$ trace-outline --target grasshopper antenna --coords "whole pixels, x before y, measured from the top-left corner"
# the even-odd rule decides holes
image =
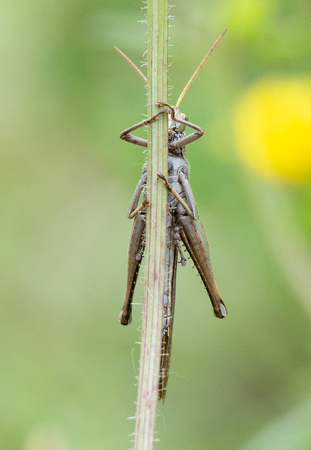
[[[226,28],[214,43],[213,45],[203,59],[194,73],[183,90],[178,99],[176,104],[176,108],[178,108],[183,98],[190,86],[201,69],[206,61],[209,57],[228,29]]]
[[[145,76],[131,60],[119,49],[115,46],[114,45],[114,49],[130,64],[143,80],[147,83],[147,78]]]

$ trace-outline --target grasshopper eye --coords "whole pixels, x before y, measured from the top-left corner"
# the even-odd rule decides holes
[[[176,133],[180,133],[184,132],[185,129],[185,125],[180,123],[176,123],[175,131]]]

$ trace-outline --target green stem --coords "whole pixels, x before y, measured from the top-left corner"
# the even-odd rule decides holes
[[[149,129],[148,164],[148,196],[150,203],[147,216],[146,233],[146,246],[145,253],[146,267],[145,288],[143,304],[142,335],[137,407],[136,413],[135,450],[148,450],[153,448],[158,396],[159,369],[160,365],[162,332],[164,276],[166,238],[166,214],[167,192],[162,182],[158,181],[157,172],[167,175],[167,115],[161,115],[157,121],[151,124]],[[168,90],[167,72],[168,66],[168,5],[167,0],[148,0],[147,16],[148,20],[148,57],[147,62],[148,94],[148,116],[152,115],[160,110],[154,104],[160,101],[167,102]]]

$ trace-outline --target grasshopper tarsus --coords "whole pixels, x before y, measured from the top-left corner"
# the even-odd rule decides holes
[[[222,318],[226,317],[227,313],[227,310],[222,300],[220,299],[219,298],[219,303],[218,305],[214,307],[214,313],[217,318]]]
[[[158,172],[157,171],[157,175],[158,179],[162,179],[164,182],[165,186],[169,189],[170,189],[170,186],[166,178],[162,173]]]
[[[132,320],[132,316],[131,309],[129,311],[122,309],[119,315],[118,320],[122,325],[126,325],[130,324]]]
[[[174,107],[169,104],[165,102],[159,102],[155,103],[155,106],[159,107],[166,106],[168,108],[167,113],[171,114],[171,117],[174,117],[175,110]]]

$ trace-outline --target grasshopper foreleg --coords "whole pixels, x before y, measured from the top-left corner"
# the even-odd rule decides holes
[[[124,140],[131,143],[141,146],[146,147],[148,146],[148,142],[147,140],[130,134],[131,132],[136,130],[137,129],[149,124],[157,120],[158,120],[159,116],[161,115],[170,113],[170,110],[163,110],[147,119],[144,120],[136,124],[121,132],[120,137],[120,139]]]

